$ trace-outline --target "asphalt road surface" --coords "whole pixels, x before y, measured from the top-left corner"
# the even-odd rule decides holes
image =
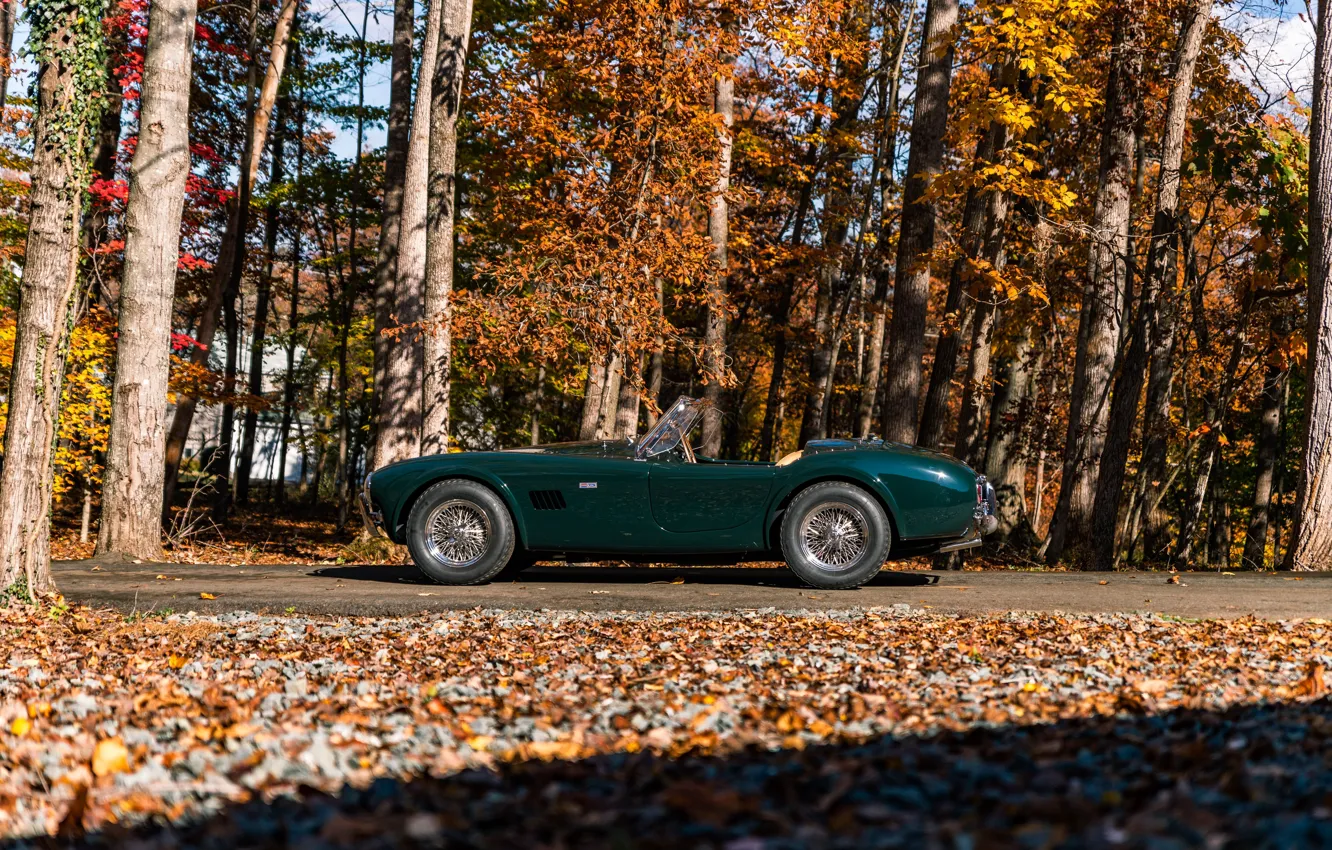
[[[724,567],[605,567],[555,566],[531,568],[516,581],[452,588],[428,582],[411,566],[201,565],[92,561],[57,562],[52,566],[58,586],[69,601],[139,613],[166,610],[217,613],[237,610],[331,615],[384,616],[463,608],[668,611],[724,611],[740,609],[866,609],[904,605],[947,612],[1152,612],[1190,618],[1256,616],[1265,618],[1332,617],[1332,574],[1181,573],[1175,585],[1165,573],[931,572],[884,572],[867,586],[855,590],[827,591],[808,588],[784,568]]]

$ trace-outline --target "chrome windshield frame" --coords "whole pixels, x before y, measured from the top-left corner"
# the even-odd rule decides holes
[[[666,409],[651,430],[634,445],[635,459],[645,460],[670,451],[677,447],[682,442],[697,423],[705,404],[704,400],[682,396]]]

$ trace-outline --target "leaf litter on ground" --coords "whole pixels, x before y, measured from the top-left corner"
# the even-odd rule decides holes
[[[150,846],[282,846],[305,834],[313,847],[364,843],[493,847],[635,846],[794,847],[887,846],[1309,846],[1332,843],[1332,715],[1324,672],[1332,662],[1332,633],[1326,620],[1177,622],[1150,615],[939,615],[902,605],[886,610],[814,613],[767,610],[716,614],[608,614],[471,610],[390,620],[244,614],[136,618],[77,608],[60,615],[0,611],[0,837],[118,843],[131,832]]]

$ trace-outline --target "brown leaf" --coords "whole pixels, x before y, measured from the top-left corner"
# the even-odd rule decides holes
[[[1316,699],[1326,694],[1328,690],[1326,684],[1324,667],[1316,661],[1310,661],[1306,669],[1305,675],[1294,687],[1294,693],[1299,696]]]

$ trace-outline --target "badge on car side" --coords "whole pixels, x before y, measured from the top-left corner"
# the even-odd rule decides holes
[[[597,489],[597,482],[579,482],[579,489]]]

